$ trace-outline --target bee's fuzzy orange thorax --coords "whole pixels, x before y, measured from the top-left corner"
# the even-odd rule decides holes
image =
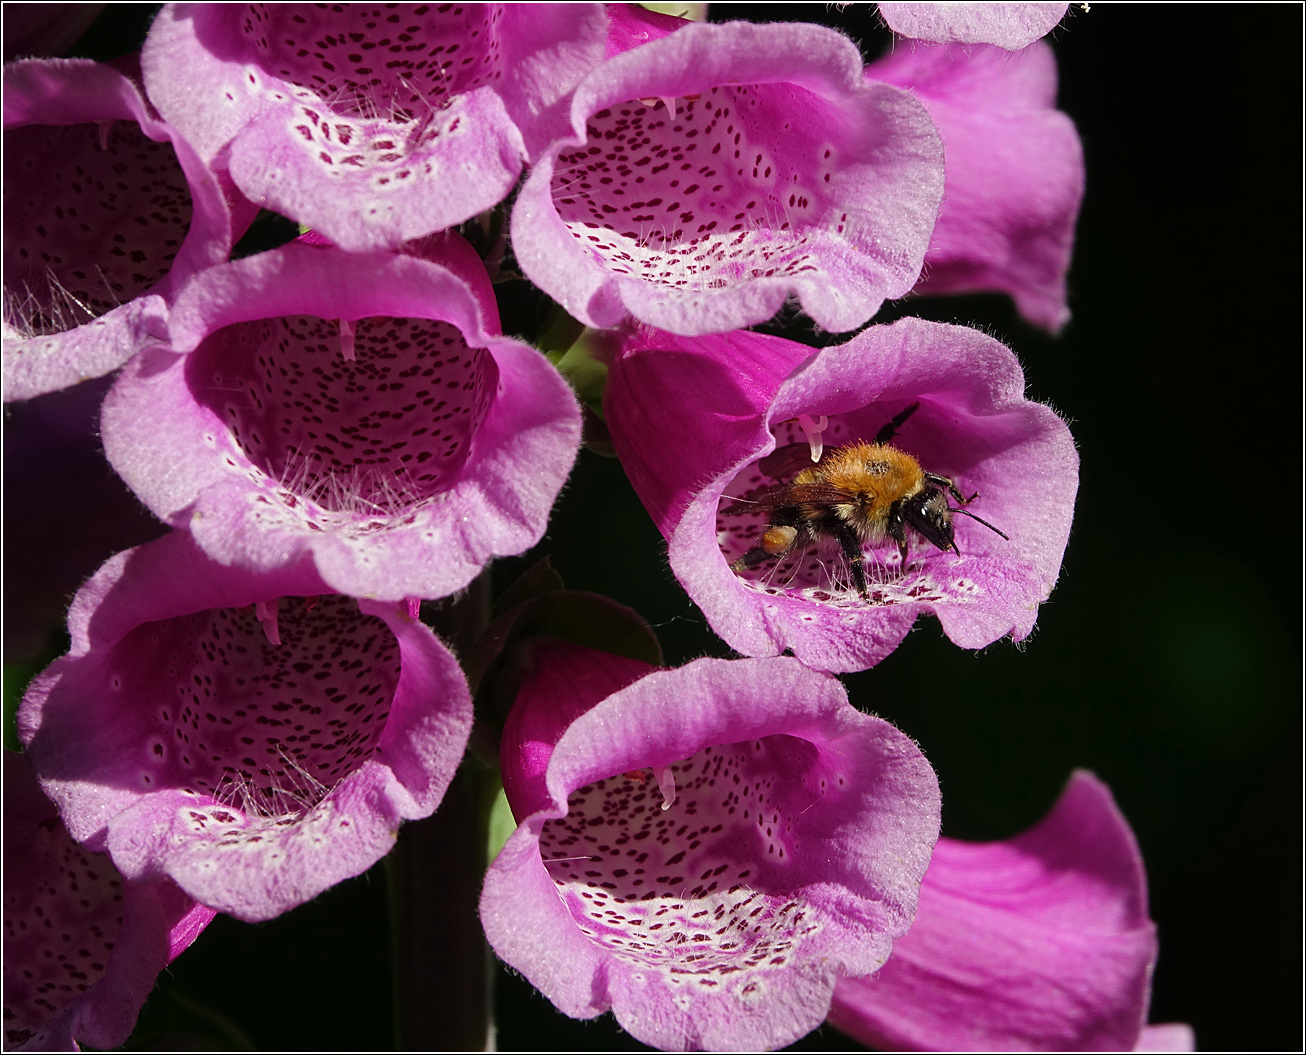
[[[891,446],[861,443],[838,448],[818,465],[802,471],[795,477],[794,484],[807,483],[820,479],[852,494],[867,494],[874,497],[876,505],[886,505],[917,493],[924,487],[924,473],[914,457]]]

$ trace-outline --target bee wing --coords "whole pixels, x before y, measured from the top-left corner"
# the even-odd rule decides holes
[[[812,467],[811,446],[806,442],[784,445],[758,461],[758,468],[768,476],[778,480],[789,480],[803,469]]]
[[[842,488],[822,482],[795,485],[787,484],[760,490],[735,499],[730,505],[720,511],[723,515],[729,515],[809,504],[816,505],[835,505],[848,501],[849,493]]]

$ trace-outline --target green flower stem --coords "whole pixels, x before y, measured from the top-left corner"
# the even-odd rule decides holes
[[[479,921],[478,902],[485,869],[490,812],[500,784],[495,771],[469,753],[434,816],[402,825],[396,845],[386,862],[391,908],[391,943],[394,966],[395,1038],[398,1050],[486,1050],[492,1034],[491,960]],[[460,597],[423,611],[424,618],[457,653],[463,656],[487,621],[489,593],[488,573],[482,573]]]

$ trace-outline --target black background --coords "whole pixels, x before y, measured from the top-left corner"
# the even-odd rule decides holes
[[[1301,617],[1302,613],[1302,7],[1094,4],[1087,14],[1076,8],[1051,38],[1062,73],[1060,103],[1084,138],[1088,185],[1070,279],[1072,323],[1054,340],[1023,324],[1003,297],[913,298],[888,307],[877,323],[910,314],[978,325],[1012,345],[1025,366],[1031,397],[1053,404],[1070,423],[1082,456],[1081,489],[1062,577],[1029,642],[963,653],[926,621],[877,669],[845,679],[857,705],[890,718],[919,742],[942,779],[945,835],[976,839],[1005,838],[1039,819],[1075,767],[1091,768],[1111,786],[1148,862],[1152,910],[1161,937],[1151,1020],[1191,1022],[1201,1049],[1290,1049],[1302,1047]],[[385,880],[380,866],[274,922],[253,926],[220,917],[162,977],[130,1046],[247,1045],[295,1050],[384,1048],[393,1045]],[[498,587],[546,551],[571,586],[605,593],[642,612],[658,629],[669,663],[726,652],[668,572],[662,543],[615,463],[585,451],[539,550],[496,567]],[[58,480],[23,471],[41,423],[53,413],[49,399],[6,409],[6,696],[47,630],[33,566],[50,538],[66,538],[58,591],[68,591],[114,550],[157,532],[139,513],[110,546],[86,501],[124,507],[116,482],[86,445],[68,448],[69,475]],[[501,1049],[640,1048],[610,1021],[575,1024],[502,969],[496,980]],[[847,31],[873,59],[889,42],[870,5],[720,5],[712,19],[813,20]],[[111,5],[76,52],[106,59],[138,45],[151,5]],[[804,1040],[806,1050],[851,1046],[828,1028]],[[80,393],[80,414],[92,422],[93,396]]]

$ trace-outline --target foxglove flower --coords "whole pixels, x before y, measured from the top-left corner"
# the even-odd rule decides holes
[[[871,327],[841,346],[813,350],[782,339],[744,332],[694,340],[645,331],[628,339],[610,372],[605,398],[606,422],[629,478],[668,542],[670,567],[717,633],[743,655],[776,655],[788,649],[811,667],[840,672],[869,668],[894,649],[921,613],[934,614],[955,644],[976,649],[1008,634],[1020,641],[1032,631],[1038,607],[1056,583],[1071,520],[1079,463],[1068,429],[1051,409],[1024,399],[1022,373],[1010,350],[976,330],[907,318],[891,326]],[[956,552],[939,549],[911,531],[905,568],[893,543],[862,548],[868,596],[861,597],[839,546],[795,547],[778,559],[732,571],[755,547],[769,520],[766,505],[749,506],[760,492],[791,481],[796,470],[826,449],[866,442],[915,404],[891,440],[897,449],[913,456],[924,471],[950,478],[964,496],[979,495],[969,510],[988,524],[953,513]],[[803,456],[779,471],[770,456],[780,446]]]
[[[1065,15],[1069,7],[1068,3],[1022,2],[1000,3],[968,2],[928,3],[887,2],[878,4],[881,16],[891,29],[901,36],[933,42],[967,44],[995,44],[1011,52],[1027,46],[1053,30]]]
[[[52,803],[42,793],[23,754],[4,751],[4,1050],[77,1051],[76,1039],[105,1050],[124,1044],[158,973],[190,944],[214,916],[213,910],[197,904],[168,880],[147,884],[127,883],[106,855],[90,852],[73,841]]]
[[[141,57],[150,98],[168,120],[186,131],[206,161],[227,158],[234,181],[250,199],[309,226],[349,250],[385,249],[461,222],[495,205],[509,193],[524,163],[567,127],[564,107],[571,89],[603,58],[605,25],[600,4],[488,4],[408,6],[168,4],[154,22]]]
[[[840,1029],[872,1047],[890,1050],[937,1050],[1132,1051],[1143,1037],[1157,947],[1155,927],[1148,917],[1146,879],[1138,845],[1106,786],[1091,774],[1077,771],[1051,813],[1035,827],[1007,841],[983,844],[940,839],[921,888],[919,906],[911,930],[895,943],[892,958],[876,975],[840,981],[829,1020]]]
[[[401,821],[430,815],[439,803],[467,744],[471,719],[470,691],[453,657],[428,629],[397,606],[330,595],[308,562],[266,576],[208,561],[185,533],[177,532],[111,559],[77,594],[69,613],[70,651],[34,680],[19,711],[19,731],[42,787],[57,804],[72,836],[92,850],[107,850],[124,876],[135,881],[169,877],[198,902],[248,920],[269,919],[372,865],[390,850]]]
[[[854,710],[838,682],[786,658],[730,661],[705,659],[668,671],[569,644],[538,645],[504,732],[502,756],[505,789],[519,826],[487,873],[480,909],[487,936],[499,956],[522,973],[566,1014],[586,1019],[611,1008],[624,1028],[642,1041],[668,1049],[761,1049],[787,1044],[820,1024],[837,978],[873,971],[888,957],[892,940],[910,924],[918,884],[937,833],[939,801],[935,774],[912,742],[885,722]]]
[[[4,399],[24,399],[109,373],[145,344],[166,338],[167,302],[193,273],[228,258],[234,227],[243,231],[256,211],[245,202],[237,207],[234,221],[219,182],[174,128],[158,118],[132,80],[117,70],[85,60],[25,60],[4,68]]]
[[[581,418],[571,392],[542,354],[501,334],[494,298],[484,267],[466,243],[452,234],[436,241],[429,260],[405,254],[353,254],[303,241],[210,270],[189,285],[172,316],[170,343],[138,357],[105,400],[102,438],[111,464],[158,517],[191,531],[202,548],[218,562],[271,570],[310,555],[333,592],[390,599],[445,596],[465,586],[492,556],[519,553],[537,541],[579,446]]]
[[[1057,70],[1052,49],[1038,42],[1016,53],[985,45],[924,47],[901,45],[867,69],[866,77],[910,90],[924,104],[943,141],[946,161],[944,198],[916,292],[943,293],[997,290],[1010,294],[1026,320],[1054,332],[1068,321],[1066,278],[1084,184],[1084,165],[1081,141],[1070,118],[1055,109]]]
[[[513,209],[512,236],[516,258],[529,278],[588,326],[613,327],[628,313],[646,323],[685,335],[722,331],[765,321],[793,294],[816,322],[829,330],[851,330],[872,316],[884,299],[907,293],[917,278],[942,191],[942,154],[937,135],[923,109],[909,94],[863,80],[860,53],[845,37],[816,25],[686,24],[674,33],[616,55],[594,71],[575,91],[571,135],[554,143],[533,167]]]

